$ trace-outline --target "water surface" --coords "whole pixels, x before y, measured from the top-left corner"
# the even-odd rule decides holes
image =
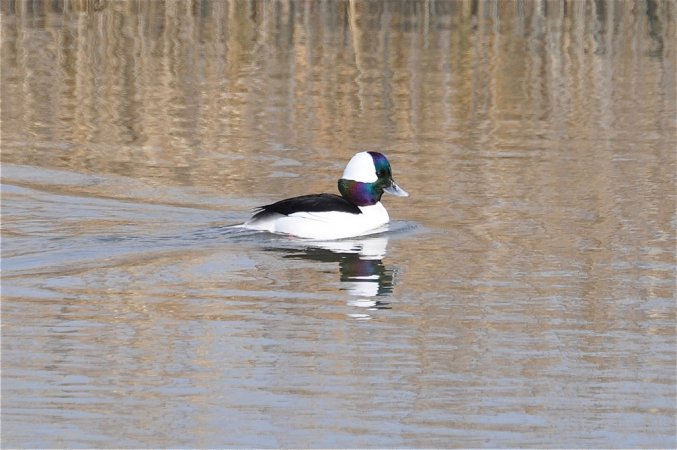
[[[667,1],[605,2],[31,2],[2,2],[2,447],[676,447],[675,212],[675,3]],[[248,219],[250,208],[292,195],[336,191],[336,181],[350,157],[360,150],[379,150],[390,157],[396,179],[410,198],[383,197],[393,222],[386,233],[343,241],[315,243],[229,228]]]

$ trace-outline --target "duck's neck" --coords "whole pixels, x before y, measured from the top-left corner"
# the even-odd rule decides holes
[[[338,182],[338,189],[344,199],[358,206],[366,206],[373,205],[379,202],[384,190],[375,183],[365,183],[341,178]]]

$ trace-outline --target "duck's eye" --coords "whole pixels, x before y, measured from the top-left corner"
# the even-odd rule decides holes
[[[385,176],[386,174],[385,170],[380,170],[376,172],[377,176],[377,177],[381,178]]]

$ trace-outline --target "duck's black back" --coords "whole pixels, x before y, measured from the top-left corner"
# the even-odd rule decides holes
[[[288,215],[299,212],[323,212],[334,211],[355,214],[362,214],[359,208],[342,197],[334,194],[322,193],[324,194],[312,194],[295,197],[279,201],[275,203],[259,207],[255,209],[256,213],[252,219],[261,218],[270,214],[276,213],[284,215]]]

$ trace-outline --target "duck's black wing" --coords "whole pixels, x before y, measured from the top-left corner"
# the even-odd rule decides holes
[[[260,219],[275,213],[284,215],[288,215],[299,212],[320,212],[335,211],[356,214],[361,214],[361,210],[355,205],[346,200],[342,197],[334,194],[328,194],[324,193],[299,196],[279,201],[275,203],[259,207],[254,209],[255,213],[251,220]]]

